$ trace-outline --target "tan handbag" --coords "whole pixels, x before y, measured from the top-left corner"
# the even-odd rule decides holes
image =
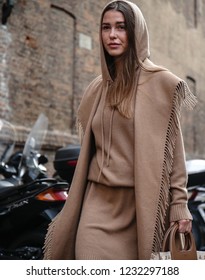
[[[205,251],[197,251],[196,248],[194,237],[192,233],[182,234],[178,232],[178,224],[176,223],[168,229],[166,233],[163,241],[162,250],[161,252],[152,253],[151,258],[153,260],[191,260],[204,259],[205,261]]]

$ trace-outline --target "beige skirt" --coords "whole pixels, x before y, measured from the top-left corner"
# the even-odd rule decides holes
[[[137,247],[136,224],[134,188],[126,187],[110,187],[92,182],[89,182],[87,188],[76,238],[76,249],[75,247],[76,260],[132,260],[137,259]]]

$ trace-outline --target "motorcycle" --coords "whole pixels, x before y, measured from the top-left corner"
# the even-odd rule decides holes
[[[186,165],[188,173],[188,179],[187,188],[189,197],[188,202],[188,206],[191,213],[193,217],[192,227],[192,231],[194,236],[197,249],[201,251],[205,251],[205,160],[199,159],[193,159],[195,160],[190,160],[186,162]]]
[[[23,151],[13,152],[15,145],[15,131],[12,126],[7,122],[0,120],[0,150],[2,155],[0,159],[0,172],[1,176],[0,183],[0,259],[35,259],[42,259],[43,255],[43,247],[46,233],[49,224],[62,208],[67,198],[68,194],[69,186],[67,182],[60,181],[54,178],[49,178],[46,174],[46,169],[45,164],[47,161],[46,157],[40,154],[41,148],[46,134],[48,123],[48,119],[41,113],[30,132],[26,141]]]

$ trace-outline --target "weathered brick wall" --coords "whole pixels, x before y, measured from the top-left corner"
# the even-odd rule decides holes
[[[30,128],[40,112],[44,112],[49,118],[49,130],[46,147],[50,150],[77,140],[75,133],[75,119],[76,111],[83,93],[90,81],[100,73],[99,46],[98,32],[99,28],[99,20],[102,8],[109,1],[103,0],[96,1],[92,0],[76,1],[58,0],[16,0],[12,13],[9,18],[6,26],[0,26],[0,117],[5,118],[19,127],[18,140],[24,141],[26,133],[26,128]],[[186,0],[179,1],[175,0],[164,1],[160,0],[135,0],[141,9],[147,22],[150,34],[151,57],[154,62],[164,65],[185,80],[188,75],[196,80],[196,91],[200,101],[200,105],[194,113],[184,114],[183,126],[186,150],[189,155],[198,154],[205,156],[205,152],[203,142],[204,126],[202,122],[204,114],[204,80],[203,76],[205,65],[205,51],[203,46],[205,41],[205,24],[203,20],[205,12],[205,0],[189,0],[189,6]]]
[[[8,25],[9,32],[12,34],[12,46],[9,52],[10,61],[9,62],[10,76],[9,81],[10,105],[12,108],[10,119],[17,124],[22,123],[26,126],[30,126],[31,122],[37,117],[40,112],[44,112],[49,118],[51,131],[63,131],[70,132],[72,105],[72,86],[73,74],[72,70],[73,56],[73,49],[72,38],[73,34],[72,23],[72,19],[63,12],[56,9],[50,8],[50,1],[21,1],[16,4]]]

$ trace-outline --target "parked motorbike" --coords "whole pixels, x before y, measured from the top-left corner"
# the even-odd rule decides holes
[[[59,212],[62,208],[68,195],[68,183],[52,178],[47,178],[45,164],[47,161],[46,157],[40,154],[41,149],[46,133],[48,124],[48,120],[42,113],[34,125],[26,141],[23,151],[13,152],[15,144],[15,135],[14,130],[11,125],[9,131],[9,123],[1,120],[0,123],[0,150],[2,153],[0,165],[0,173],[2,178],[0,180],[0,259],[42,259],[43,254],[42,250],[48,225]],[[4,128],[6,123],[6,131]]]
[[[190,211],[193,217],[192,228],[193,234],[195,239],[197,250],[205,251],[205,160],[197,159],[193,159],[195,160],[190,160],[186,162],[188,174],[188,182],[187,187],[189,196],[188,205]]]

